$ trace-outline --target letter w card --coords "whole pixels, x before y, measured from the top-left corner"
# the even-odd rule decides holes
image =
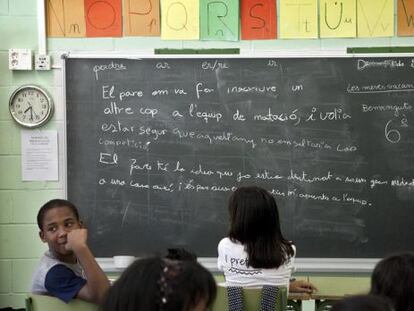
[[[241,32],[242,40],[252,40],[275,39],[277,38],[276,1],[272,0],[241,0]]]

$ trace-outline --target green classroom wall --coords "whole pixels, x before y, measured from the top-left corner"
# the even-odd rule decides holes
[[[12,92],[22,84],[36,84],[44,87],[51,93],[56,105],[56,113],[47,127],[60,130],[64,124],[63,116],[64,104],[61,99],[62,95],[61,71],[58,67],[50,71],[9,71],[8,66],[8,48],[28,48],[34,52],[38,49],[36,0],[0,0],[0,173],[0,308],[7,307],[20,308],[24,306],[24,297],[29,288],[32,272],[45,247],[38,237],[38,231],[35,221],[35,216],[40,205],[49,199],[63,196],[63,181],[55,182],[22,182],[20,160],[20,128],[12,121],[8,111],[8,99]],[[179,41],[162,41],[158,38],[126,37],[116,38],[67,39],[63,38],[47,40],[48,53],[54,55],[54,66],[59,67],[59,53],[65,51],[113,52],[127,53],[140,51],[138,47],[146,47],[148,54],[155,48],[170,48],[174,49],[191,48],[239,48],[242,52],[251,55],[262,52],[283,51],[287,53],[308,51],[322,52],[333,51],[343,52],[346,47],[395,46],[414,46],[414,38],[395,38],[351,39],[284,40],[223,42]],[[364,289],[368,287],[368,275],[353,279],[356,288]],[[332,275],[332,284],[336,284],[339,276]],[[60,159],[62,158],[62,137],[60,137]],[[348,279],[352,281],[353,275],[347,275]],[[60,171],[63,164],[60,160]]]

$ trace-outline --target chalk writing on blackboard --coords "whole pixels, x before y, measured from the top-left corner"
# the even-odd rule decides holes
[[[289,239],[295,240],[301,257],[381,257],[388,252],[409,249],[414,238],[412,231],[407,229],[413,220],[414,214],[409,208],[414,203],[413,104],[414,88],[412,59],[408,57],[392,58],[374,58],[214,59],[67,59],[67,82],[68,150],[72,150],[68,159],[68,197],[78,205],[94,235],[91,242],[98,257],[124,253],[138,255],[176,245],[192,248],[201,256],[215,256],[217,243],[226,233],[228,219],[226,205],[230,193],[240,185],[256,184],[266,188],[274,195],[279,205],[283,227]]]

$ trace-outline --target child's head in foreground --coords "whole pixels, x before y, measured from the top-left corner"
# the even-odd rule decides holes
[[[391,300],[396,311],[414,311],[414,253],[408,251],[407,253],[393,254],[379,261],[374,270],[371,277],[371,294],[387,297]]]
[[[183,248],[168,248],[167,253],[165,256],[165,258],[172,260],[178,260],[185,261],[183,260],[197,261],[197,257],[196,254]]]
[[[67,261],[68,258],[73,256],[73,252],[66,249],[65,245],[67,240],[67,233],[75,229],[81,228],[82,224],[79,218],[79,214],[76,207],[69,201],[61,199],[54,199],[44,204],[40,209],[37,216],[37,223],[40,230],[39,235],[42,241],[48,244],[50,251],[54,253],[57,258],[63,261]]]
[[[383,297],[371,295],[361,295],[357,296],[353,296],[345,298],[333,305],[332,311],[392,311],[389,301]]]
[[[161,258],[162,257],[153,257],[138,260],[128,267],[110,289],[108,293],[102,311],[109,311],[200,311],[204,311],[210,306],[216,295],[216,285],[211,273],[195,261],[179,261]]]

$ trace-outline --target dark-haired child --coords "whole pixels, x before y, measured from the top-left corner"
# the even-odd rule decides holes
[[[235,286],[250,287],[267,285],[274,286],[283,286],[289,288],[293,291],[310,292],[316,289],[312,284],[303,281],[293,282],[290,287],[290,279],[293,270],[296,250],[292,242],[285,239],[281,231],[278,209],[275,200],[271,194],[264,189],[254,186],[238,188],[230,197],[228,207],[230,218],[230,228],[228,236],[220,241],[218,247],[218,268],[224,272],[226,286]]]
[[[371,277],[371,289],[369,293],[386,297],[391,300],[395,311],[414,311],[414,253],[410,252],[405,253],[393,254],[381,260],[375,267]]]
[[[54,296],[66,302],[74,298],[79,298],[88,301],[98,303],[102,302],[105,294],[109,287],[109,282],[106,276],[97,263],[92,253],[87,245],[87,230],[82,226],[77,209],[72,203],[66,200],[56,199],[48,202],[42,206],[37,215],[37,222],[40,230],[39,235],[42,241],[48,244],[49,249],[42,258],[33,276],[31,292],[39,294],[45,294]]]
[[[390,305],[389,301],[384,298],[379,296],[369,295],[360,295],[354,296],[347,297],[336,303],[334,305],[332,308],[332,311],[392,311],[391,305]]]
[[[197,261],[197,257],[196,254],[183,248],[168,248],[167,253],[165,256],[165,258],[172,260],[178,260],[185,261],[183,260]]]
[[[157,311],[161,310],[166,311],[205,311],[210,306],[214,299],[216,294],[216,285],[212,275],[203,267],[195,261],[191,260],[174,260],[158,257],[154,257],[137,260],[126,269],[118,280],[113,285],[108,292],[107,297],[103,305],[102,311],[121,311],[134,310]]]

